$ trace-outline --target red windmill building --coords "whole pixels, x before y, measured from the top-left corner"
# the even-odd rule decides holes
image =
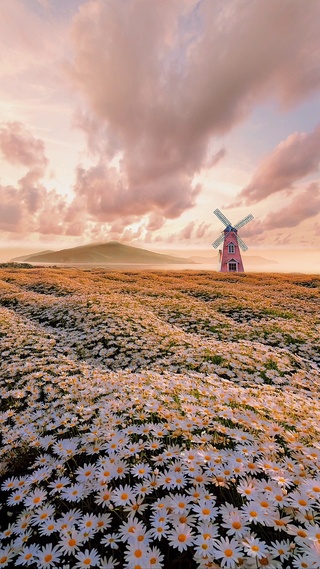
[[[215,249],[223,242],[223,251],[219,250],[219,259],[220,265],[219,270],[222,272],[244,272],[244,270],[240,250],[245,251],[249,248],[247,246],[238,234],[238,230],[255,218],[250,214],[233,226],[230,222],[218,208],[213,212],[225,226],[225,228],[221,235],[211,244]]]

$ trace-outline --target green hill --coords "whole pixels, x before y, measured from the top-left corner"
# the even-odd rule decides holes
[[[190,264],[190,260],[169,255],[156,253],[140,248],[125,245],[114,241],[100,244],[92,244],[51,252],[42,252],[25,257],[23,261],[34,263],[48,263],[52,264],[59,263],[74,264],[72,263],[87,264],[147,264],[151,265],[174,264]]]

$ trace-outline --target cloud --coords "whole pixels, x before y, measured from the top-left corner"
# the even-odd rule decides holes
[[[10,186],[0,186],[0,230],[9,232],[13,232],[22,234],[31,232],[35,232],[43,234],[64,234],[66,229],[64,222],[65,203],[62,197],[54,191],[49,191],[39,184],[35,187],[22,184],[17,188]]]
[[[38,166],[42,166],[43,168],[47,165],[48,161],[45,155],[45,151],[44,142],[40,139],[35,138],[25,127],[22,123],[16,122],[9,122],[0,124],[0,149],[5,159],[10,163],[14,165],[20,165],[29,167]]]
[[[142,215],[155,211],[165,217],[178,217],[184,211],[194,206],[200,187],[195,191],[192,182],[194,175],[202,169],[215,165],[224,156],[225,148],[219,151],[208,161],[209,149],[213,139],[228,131],[247,116],[254,106],[273,95],[283,108],[288,108],[320,87],[320,39],[318,27],[320,3],[311,1],[305,8],[305,0],[263,0],[259,2],[238,0],[215,3],[210,0],[166,0],[156,3],[145,0],[118,1],[91,0],[81,5],[72,25],[73,60],[69,62],[67,71],[76,92],[82,94],[86,108],[77,118],[78,124],[87,135],[90,151],[98,154],[96,167],[79,169],[75,189],[77,196],[75,206],[87,208],[91,216],[101,220],[115,219],[119,215]],[[121,152],[121,175],[118,181],[105,163]]]
[[[125,218],[136,216],[142,216],[150,212],[154,212],[157,218],[176,218],[187,209],[193,207],[196,197],[201,189],[199,185],[193,186],[191,181],[183,172],[169,175],[163,174],[161,178],[156,177],[142,183],[129,184],[126,172],[120,171],[116,168],[100,162],[95,166],[87,169],[78,166],[76,181],[74,188],[75,198],[69,209],[69,216],[71,221],[74,215],[84,210],[91,218],[101,222],[112,221],[118,217]]]
[[[199,224],[196,230],[196,237],[199,238],[203,238],[207,233],[211,226],[210,224],[205,224],[207,223],[203,222]]]
[[[190,240],[195,226],[195,222],[194,221],[190,221],[180,232],[178,238],[181,240]]]
[[[293,199],[287,206],[276,212],[269,213],[263,223],[264,229],[267,230],[279,228],[297,227],[303,220],[316,216],[320,211],[320,188],[318,183],[310,183],[307,188]]]
[[[284,190],[289,190],[293,188],[294,183],[304,177],[317,171],[319,167],[320,159],[320,124],[310,133],[296,133],[292,134],[284,141],[279,144],[269,156],[267,156],[258,168],[248,186],[243,189],[238,196],[241,202],[248,204],[255,203],[274,193]]]

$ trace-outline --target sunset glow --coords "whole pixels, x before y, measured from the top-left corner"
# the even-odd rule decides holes
[[[0,4],[0,216],[1,248],[60,249],[92,242],[115,240],[152,249],[202,249],[215,256],[210,244],[222,230],[212,211],[219,206],[231,219],[238,220],[252,212],[255,219],[241,234],[251,250],[286,250],[289,256],[297,250],[319,251],[320,219],[319,163],[320,159],[320,36],[319,32],[320,4],[317,0],[265,0],[244,2],[240,0],[154,0],[11,0]]]

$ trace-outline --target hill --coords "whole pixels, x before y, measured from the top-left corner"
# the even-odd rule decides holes
[[[144,249],[125,245],[115,241],[99,244],[92,244],[50,252],[42,252],[22,258],[25,262],[38,263],[48,263],[52,264],[61,263],[71,264],[75,263],[84,264],[141,264],[156,265],[179,264],[194,263],[184,258],[176,257],[166,254],[155,253]],[[12,260],[22,260],[17,258]]]

